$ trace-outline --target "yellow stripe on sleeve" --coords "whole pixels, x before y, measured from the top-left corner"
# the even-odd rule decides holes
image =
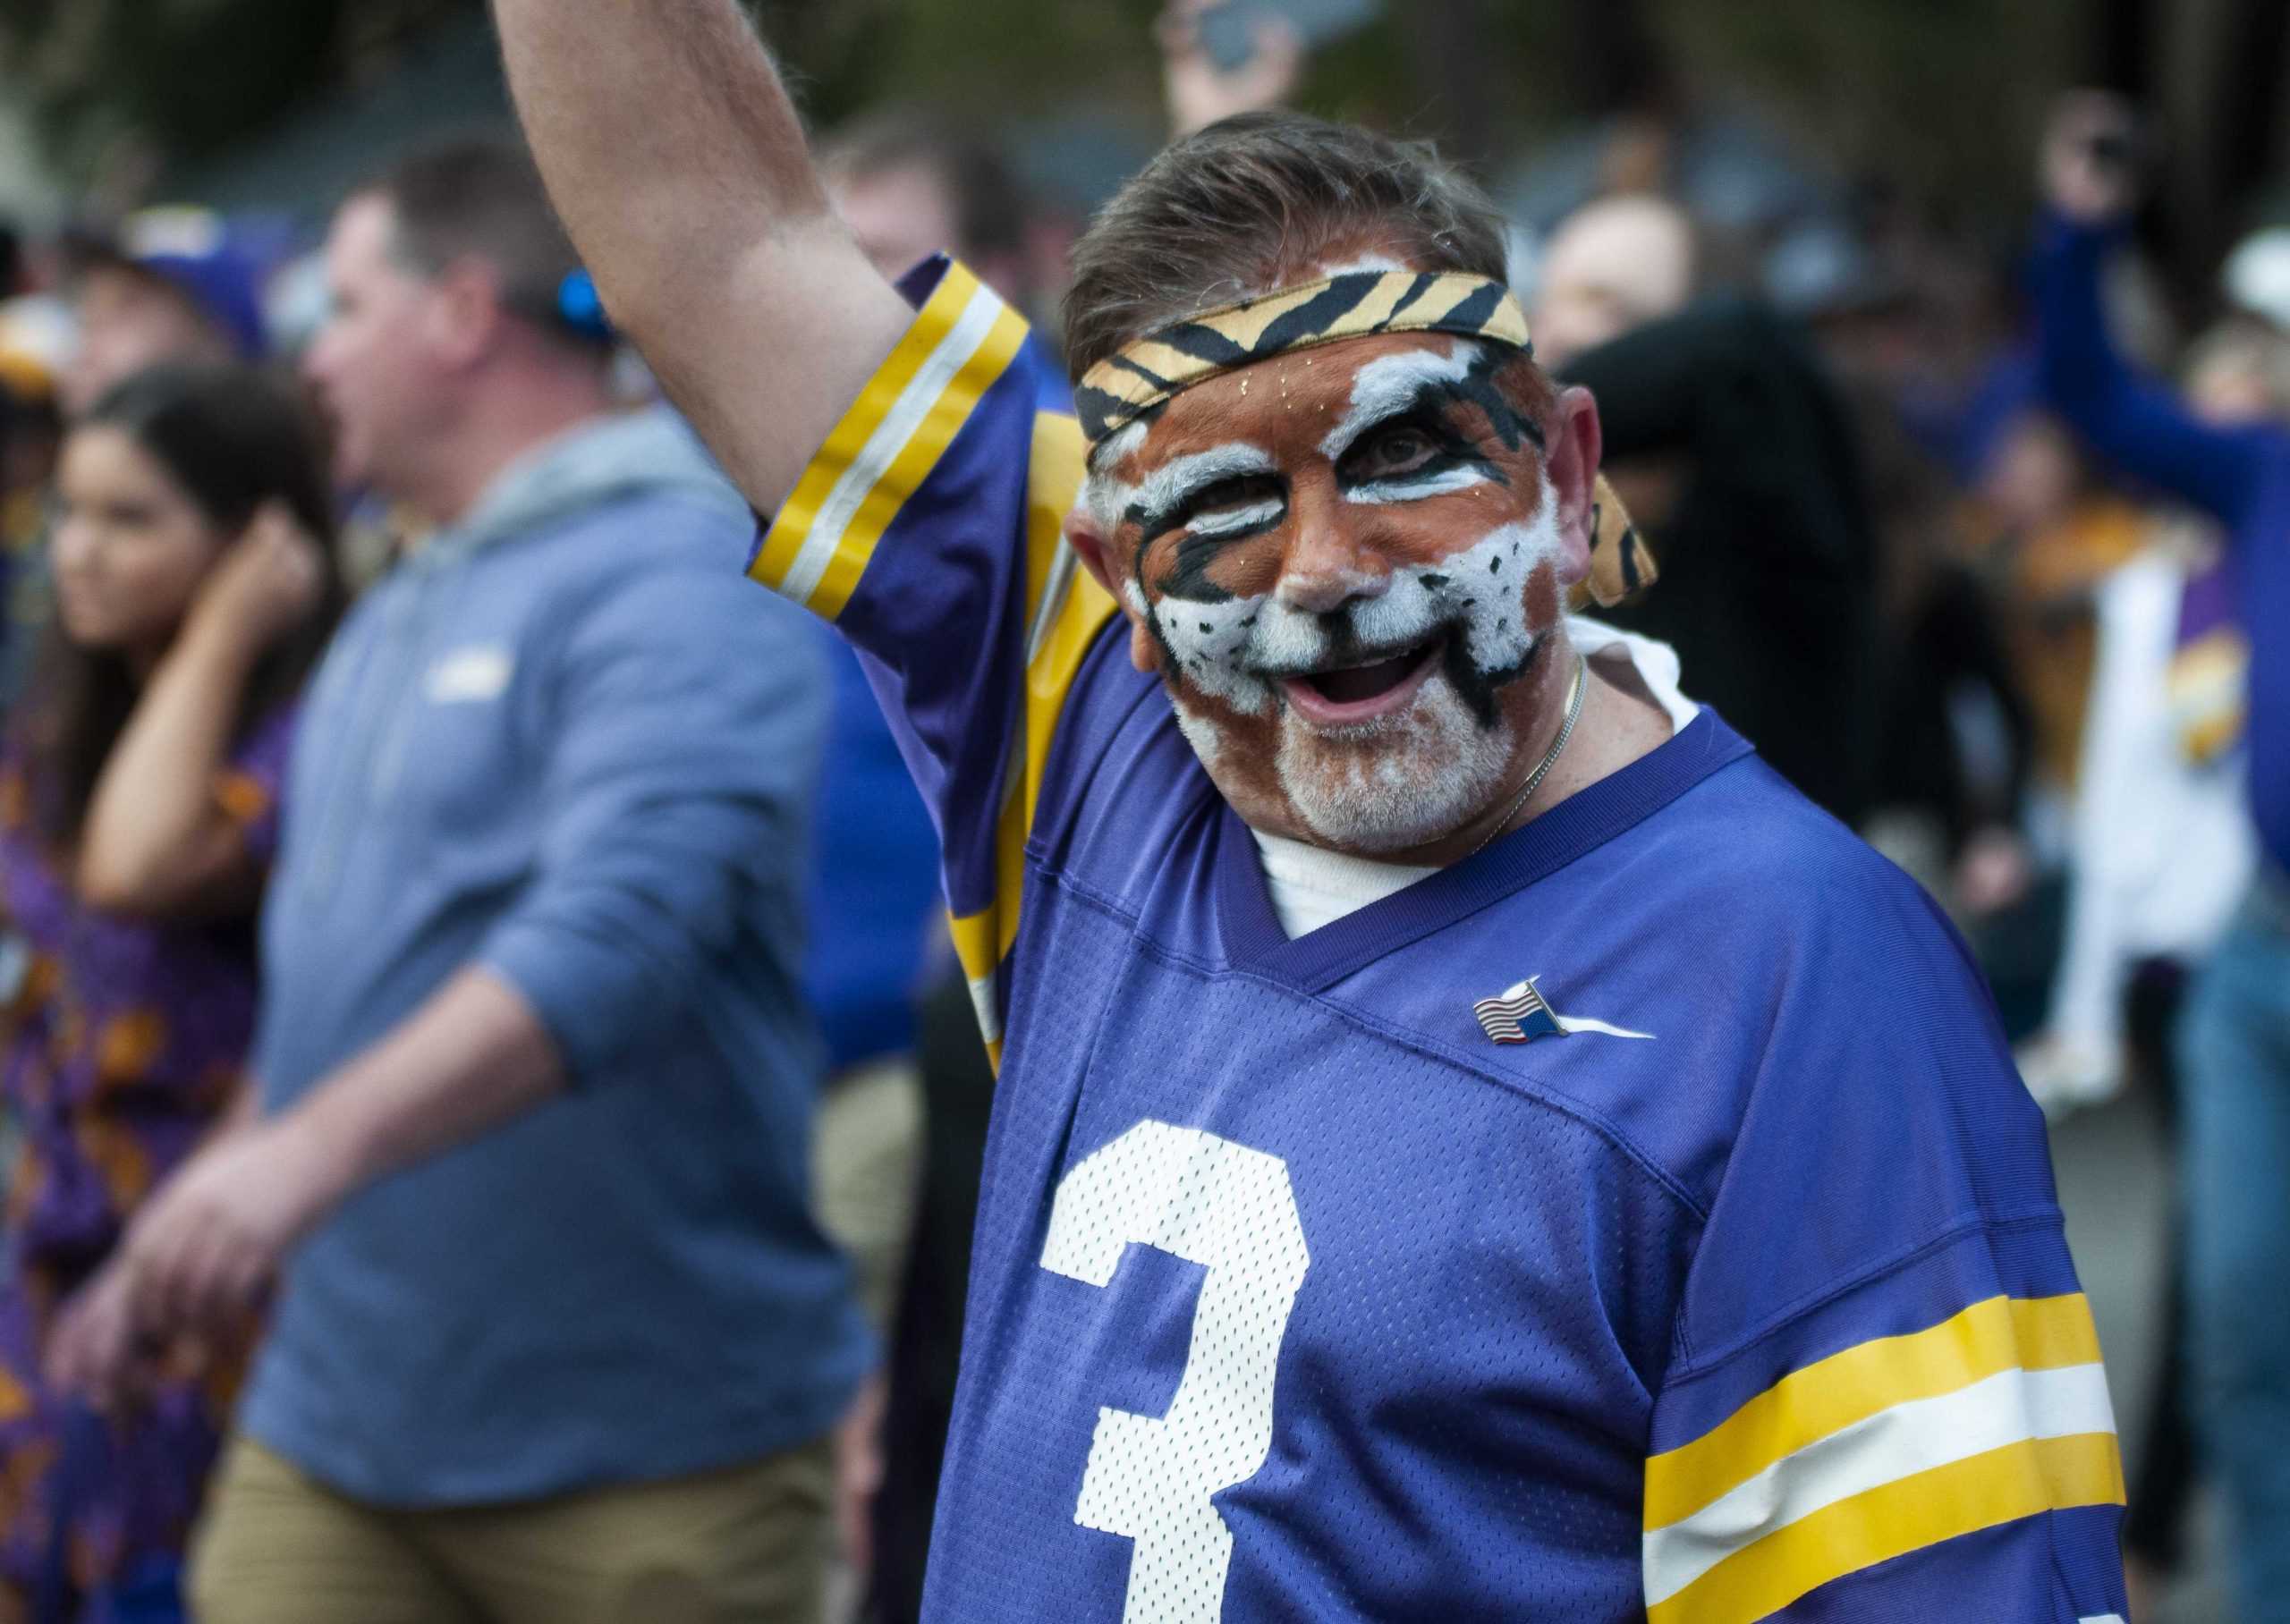
[[[1064,522],[1078,494],[1086,468],[1086,443],[1074,419],[1045,412],[1037,419],[1030,457],[1025,608],[1028,646],[1019,757],[1012,761],[995,830],[996,901],[984,910],[950,919],[954,943],[972,991],[991,1058],[998,1068],[1002,1043],[997,999],[1002,964],[1015,942],[1024,891],[1024,846],[1032,824],[1049,749],[1074,677],[1096,638],[1116,611],[1113,600],[1081,566],[1063,537]]]
[[[1117,609],[1114,600],[1081,566],[1064,537],[1064,523],[1079,494],[1086,465],[1086,444],[1078,423],[1069,416],[1045,413],[1038,419],[1031,456],[1031,504],[1029,517],[1028,613],[1030,628],[1025,706],[1026,750],[1022,829],[1030,830],[1052,737],[1080,664]]]
[[[751,577],[776,590],[780,587],[832,489],[882,426],[895,402],[910,388],[925,362],[945,341],[975,291],[975,278],[959,265],[952,266],[905,333],[832,430],[779,510],[750,571]]]
[[[951,266],[910,328],[829,435],[777,514],[750,571],[754,578],[831,621],[847,604],[878,543],[909,498],[921,486],[971,411],[1014,359],[1027,334],[1026,324],[960,266]]]
[[[1715,1566],[1693,1583],[1648,1608],[1648,1624],[1752,1624],[1836,1578],[1944,1541],[2047,1511],[2123,1501],[2124,1489],[2116,1437],[2110,1432],[2023,1441],[1897,1480],[1829,1505],[1785,1526]]]
[[[2081,1293],[2036,1299],[1989,1298],[1926,1331],[1864,1342],[1788,1374],[1703,1436],[1646,1462],[1644,1527],[1651,1531],[1680,1521],[1804,1447],[1899,1404],[1954,1391],[2007,1369],[2041,1370],[2098,1363],[2099,1349],[2087,1300]]]

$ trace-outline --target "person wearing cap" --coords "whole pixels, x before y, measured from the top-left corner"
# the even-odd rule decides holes
[[[131,218],[116,240],[94,246],[76,283],[74,303],[79,329],[77,352],[60,382],[66,413],[76,412],[131,374],[162,361],[258,360],[267,351],[260,269],[230,240],[222,220],[202,209],[171,208],[145,211]]]
[[[922,1613],[934,1620],[1607,1620],[2094,1619],[2122,1612],[2119,1464],[2095,1338],[2062,1235],[2042,1132],[1963,949],[1917,887],[1784,783],[1682,681],[1671,652],[1589,613],[1658,582],[1599,467],[1596,404],[1543,373],[1505,275],[1504,230],[1481,194],[1419,148],[1288,113],[1226,118],[1177,141],[1123,187],[1077,247],[1062,378],[1021,317],[966,269],[940,258],[886,283],[834,216],[776,71],[734,1],[496,0],[513,92],[557,203],[610,305],[768,521],[749,570],[860,646],[943,833],[952,928],[999,1072],[973,1257],[966,1341]]]
[[[331,313],[302,365],[334,426],[337,478],[401,503],[435,528],[352,612],[314,683],[284,792],[289,815],[262,930],[263,999],[250,1062],[259,1108],[156,1190],[125,1238],[114,1345],[220,1323],[267,1289],[270,1316],[191,1556],[193,1608],[206,1624],[552,1623],[711,1618],[810,1624],[825,1579],[835,1428],[877,1357],[844,1263],[814,1221],[806,1168],[823,1048],[799,979],[810,808],[827,692],[810,627],[759,589],[726,597],[753,520],[673,413],[611,410],[612,340],[524,153],[513,145],[471,141],[413,155],[341,206],[327,241]]]
[[[2180,1029],[2189,1358],[2197,1430],[2234,1521],[2232,1580],[2238,1617],[2249,1624],[2290,1620],[2290,1205],[2281,1192],[2290,1168],[2290,432],[2275,421],[2208,421],[2170,389],[2134,373],[2117,351],[2104,317],[2101,274],[2139,199],[2134,117],[2111,97],[2082,95],[2062,105],[2044,141],[2041,167],[2049,212],[2035,265],[2043,380],[2053,405],[2109,467],[2188,502],[2224,528],[2235,588],[2231,611],[2249,639],[2246,712],[2248,793],[2260,850],[2260,873],[2248,900],[2192,990]],[[2228,284],[2263,308],[2276,283],[2262,244],[2235,266]]]
[[[133,374],[165,363],[194,364],[260,360],[267,351],[259,267],[231,241],[223,220],[209,210],[186,207],[148,209],[131,216],[119,233],[76,244],[81,269],[71,285],[68,341],[59,357],[38,362],[52,379],[54,407],[66,423]],[[31,522],[13,532],[0,595],[0,701],[13,701],[30,681],[31,656],[55,610],[42,524],[34,507]]]

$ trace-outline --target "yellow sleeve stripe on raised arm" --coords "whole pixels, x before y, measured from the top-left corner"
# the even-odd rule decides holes
[[[751,576],[825,618],[834,620],[846,605],[883,534],[929,475],[979,402],[1012,363],[1027,334],[1026,324],[963,267],[951,265],[908,330],[832,431],[776,516],[751,568]]]
[[[1989,1298],[1922,1332],[1873,1340],[1788,1374],[1701,1439],[1647,1461],[1644,1555],[1647,1603],[1651,1624],[1750,1624],[1823,1584],[1930,1544],[2040,1511],[2123,1500],[2113,1417],[2086,1299],[2074,1294],[2039,1299]]]
[[[1085,467],[1085,444],[1074,419],[1046,412],[1038,419],[1031,453],[1027,546],[1027,668],[1022,748],[1012,754],[996,830],[996,901],[985,910],[951,920],[953,935],[992,1059],[998,1068],[1001,1043],[997,986],[1001,966],[1015,940],[1023,891],[1025,841],[1030,830],[1050,744],[1074,677],[1098,633],[1116,611],[1113,600],[1084,570],[1063,537],[1064,520],[1078,492]]]

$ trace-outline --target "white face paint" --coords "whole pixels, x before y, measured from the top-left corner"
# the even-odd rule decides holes
[[[1427,842],[1458,825],[1498,790],[1515,751],[1510,723],[1486,726],[1445,669],[1434,669],[1406,709],[1332,736],[1281,705],[1276,766],[1284,792],[1316,838],[1361,853],[1399,850]],[[1449,629],[1461,637],[1471,665],[1490,677],[1523,668],[1544,629],[1528,625],[1525,583],[1537,567],[1563,554],[1556,494],[1549,490],[1532,521],[1499,527],[1473,546],[1433,564],[1395,570],[1380,596],[1353,599],[1349,610],[1354,646],[1370,654],[1417,647]],[[1153,623],[1176,661],[1182,683],[1253,717],[1279,706],[1282,677],[1325,667],[1336,648],[1326,619],[1260,595],[1213,603],[1167,596],[1149,605],[1134,580],[1124,584],[1130,607]],[[1173,695],[1178,723],[1205,766],[1213,771],[1226,742],[1217,723]]]
[[[1137,493],[1134,486],[1121,480],[1112,470],[1117,469],[1142,445],[1150,425],[1141,420],[1131,423],[1106,440],[1089,459],[1091,470],[1085,479],[1080,497],[1098,533],[1109,538],[1116,533],[1123,517]]]
[[[1536,571],[1565,556],[1556,490],[1544,484],[1535,512],[1484,530],[1471,546],[1425,563],[1396,563],[1388,554],[1361,559],[1356,584],[1321,571],[1306,598],[1319,605],[1349,593],[1336,614],[1282,601],[1277,593],[1218,598],[1199,573],[1216,540],[1277,529],[1289,505],[1280,463],[1258,444],[1236,441],[1177,458],[1130,484],[1113,470],[1135,465],[1147,429],[1133,424],[1101,450],[1083,497],[1099,530],[1111,537],[1132,514],[1180,542],[1201,541],[1173,579],[1166,565],[1120,582],[1124,604],[1161,645],[1177,725],[1208,771],[1261,774],[1268,765],[1295,831],[1330,847],[1369,854],[1398,852],[1439,840],[1498,797],[1518,765],[1513,706],[1489,698],[1527,666],[1547,626],[1529,626],[1528,587]],[[1483,347],[1457,340],[1379,355],[1345,382],[1337,419],[1312,448],[1333,464],[1365,447],[1365,439],[1470,379]],[[1285,681],[1344,665],[1370,665],[1439,646],[1400,707],[1348,725],[1313,721],[1287,701]],[[1405,503],[1499,482],[1485,465],[1439,456],[1429,472],[1340,488],[1345,504]],[[1240,732],[1237,717],[1272,721],[1270,738]],[[1485,511],[1508,518],[1520,511],[1507,500]],[[1210,487],[1247,479],[1231,494]],[[1251,796],[1272,787],[1255,776]]]
[[[1368,651],[1395,652],[1421,642],[1446,625],[1459,627],[1472,666],[1491,675],[1522,665],[1538,633],[1527,624],[1523,585],[1539,563],[1563,555],[1556,491],[1546,490],[1543,505],[1531,522],[1501,526],[1470,547],[1433,563],[1395,570],[1381,594],[1353,600],[1349,614],[1357,644]],[[1239,656],[1246,671],[1273,677],[1321,667],[1330,657],[1333,643],[1324,617],[1291,608],[1275,600],[1265,604]]]
[[[1134,579],[1124,582],[1124,597],[1132,611],[1152,625],[1175,662],[1182,679],[1195,689],[1220,699],[1244,715],[1260,715],[1275,703],[1273,684],[1254,672],[1249,650],[1254,646],[1264,597],[1254,596],[1216,602],[1166,596],[1158,604],[1149,603]]]
[[[1429,673],[1411,706],[1333,739],[1291,710],[1283,712],[1276,765],[1285,795],[1314,835],[1329,845],[1362,853],[1400,851],[1434,841],[1462,825],[1501,791],[1516,751],[1515,731],[1506,718],[1486,726],[1444,668]],[[1444,626],[1459,625],[1471,665],[1488,676],[1522,669],[1546,629],[1528,625],[1524,585],[1537,566],[1563,554],[1556,492],[1548,490],[1540,510],[1530,523],[1504,526],[1438,564],[1397,571],[1382,596],[1355,603],[1351,618],[1359,641],[1373,648],[1402,648],[1423,642]],[[1326,635],[1314,617],[1298,617],[1321,639],[1319,660],[1327,658]]]
[[[1172,695],[1172,708],[1179,728],[1205,769],[1213,771],[1224,750],[1225,732],[1217,721],[1191,708],[1182,700]]]
[[[1210,486],[1228,479],[1276,473],[1276,466],[1270,454],[1252,444],[1236,442],[1173,459],[1146,476],[1136,486],[1135,503],[1149,515],[1168,512]]]
[[[1152,605],[1133,579],[1124,583],[1124,596],[1132,609],[1155,627],[1188,681],[1247,715],[1261,715],[1274,700],[1270,684],[1250,672],[1245,652],[1253,639],[1261,598],[1253,596],[1214,601],[1168,595]],[[1150,515],[1171,512],[1203,490],[1228,479],[1274,472],[1273,458],[1255,445],[1235,443],[1172,460],[1139,482],[1124,512],[1135,507]],[[1278,517],[1282,503],[1276,498],[1201,514],[1185,527],[1189,535],[1234,534]]]
[[[1409,271],[1415,269],[1389,256],[1378,254],[1368,254],[1353,259],[1338,263],[1323,264],[1317,273],[1318,279],[1326,280],[1336,276],[1364,272],[1385,273]]]
[[[1379,358],[1362,367],[1355,378],[1349,411],[1321,443],[1320,451],[1332,463],[1340,460],[1364,435],[1415,408],[1426,388],[1463,383],[1480,357],[1481,348],[1474,340],[1456,339],[1444,355],[1435,349],[1411,350]],[[1357,503],[1388,503],[1421,500],[1491,483],[1483,469],[1456,466],[1428,478],[1384,481],[1346,489],[1345,500]]]
[[[1349,410],[1320,444],[1321,453],[1331,462],[1340,461],[1364,431],[1412,408],[1427,386],[1462,384],[1479,357],[1479,345],[1469,339],[1455,339],[1444,355],[1435,348],[1411,349],[1383,356],[1361,367],[1355,375]]]

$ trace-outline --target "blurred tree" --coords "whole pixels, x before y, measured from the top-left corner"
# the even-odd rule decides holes
[[[1387,0],[1379,22],[1319,55],[1302,101],[1314,110],[1441,137],[1469,159],[1487,161],[1596,114],[1671,113],[1694,98],[1748,105],[1846,173],[1880,172],[1911,191],[1995,217],[2024,207],[2028,148],[2050,96],[2082,71],[2078,30],[2099,0],[1761,0],[1717,6],[1701,0]],[[808,106],[822,123],[877,96],[895,91],[1005,116],[1056,110],[1082,100],[1149,124],[1158,117],[1156,63],[1148,30],[1160,0],[757,0],[767,24],[809,79]]]
[[[2205,312],[2215,299],[2215,267],[2234,240],[2259,222],[2251,213],[2270,183],[2279,191],[2290,122],[2284,116],[2282,88],[2290,72],[2290,5],[2280,0],[2100,0],[2092,47],[2078,79],[2125,95],[2155,119],[2159,140],[2150,234],[2169,283],[2187,311]]]
[[[1874,177],[1976,224],[2014,221],[2026,206],[2030,145],[2053,92],[2096,73],[2160,96],[2159,58],[2199,62],[2195,94],[2174,91],[2176,148],[2209,190],[2180,238],[2208,246],[2266,161],[2265,131],[2277,126],[2290,6],[2278,0],[1387,0],[1378,22],[1318,54],[1302,102],[1314,110],[1445,139],[1460,156],[1486,165],[1591,118],[1621,115],[1656,127],[1698,106],[1747,109],[1848,181]],[[0,0],[0,69],[34,106],[64,174],[83,183],[126,149],[144,154],[143,170],[181,170],[366,77],[386,73],[398,47],[445,19],[475,14],[482,0]],[[1159,130],[1158,64],[1149,35],[1158,0],[744,0],[763,20],[813,121],[825,126],[885,96],[914,97],[990,123],[1110,115],[1148,137]]]
[[[138,173],[200,157],[263,129],[284,109],[374,68],[394,44],[450,13],[475,11],[481,0],[9,0],[0,7],[0,66],[32,113],[64,174],[83,183],[123,165]]]

